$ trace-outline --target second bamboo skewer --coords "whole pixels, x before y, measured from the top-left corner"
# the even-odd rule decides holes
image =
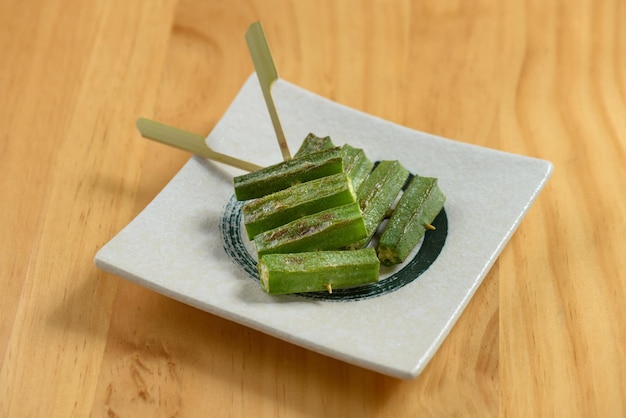
[[[215,151],[207,146],[205,142],[205,138],[201,135],[186,131],[145,118],[139,118],[136,122],[136,126],[143,137],[176,147],[211,160],[217,161],[250,172],[260,170],[261,166],[226,155]]]
[[[289,160],[291,156],[286,139],[279,120],[277,111],[272,97],[271,90],[272,85],[278,78],[278,74],[260,21],[251,24],[245,35],[246,40],[255,69],[272,122],[275,131],[282,155],[284,160]]]

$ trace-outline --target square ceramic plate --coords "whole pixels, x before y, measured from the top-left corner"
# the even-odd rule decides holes
[[[254,266],[255,256],[241,228],[240,206],[233,198],[232,177],[244,172],[193,156],[155,199],[128,225],[97,253],[95,261],[100,268],[185,303],[304,347],[356,365],[399,378],[414,378],[420,373],[447,335],[551,174],[552,166],[550,162],[464,144],[402,127],[337,104],[279,79],[273,89],[274,97],[291,150],[295,152],[309,131],[321,136],[330,135],[336,145],[347,143],[364,149],[372,160],[397,159],[414,173],[439,178],[439,185],[447,197],[444,210],[437,220],[437,230],[428,234],[405,263],[393,269],[384,269],[380,284],[329,294],[270,296],[261,290]],[[279,162],[281,157],[256,77],[251,75],[206,141],[216,150],[262,165]]]

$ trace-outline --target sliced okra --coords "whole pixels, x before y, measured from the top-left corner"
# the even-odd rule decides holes
[[[362,214],[357,203],[352,203],[328,209],[297,219],[286,224],[254,236],[254,245],[259,257],[265,254],[276,253],[288,253],[339,249],[362,239],[366,236],[366,229]]]
[[[261,257],[258,266],[261,284],[263,289],[270,294],[281,294],[322,291],[332,292],[332,289],[351,287],[379,281],[379,273],[380,263],[373,248],[352,251],[319,251],[284,254],[269,254]]]
[[[245,228],[250,239],[258,234],[285,224],[301,217],[309,215],[334,207],[355,202],[356,198],[351,182],[345,173],[339,173],[296,185],[262,197],[248,201],[243,205],[242,210]]]
[[[377,249],[378,257],[384,265],[391,265],[403,262],[417,244],[424,234],[426,229],[432,229],[432,223],[443,207],[445,200],[445,196],[438,186],[436,178],[414,176],[399,201],[381,236]]]
[[[329,136],[323,137],[319,137],[312,133],[309,133],[294,156],[294,158],[320,151],[327,149],[334,148],[335,146]]]
[[[367,157],[362,149],[353,147],[347,144],[342,146],[342,151],[344,170],[348,175],[352,182],[354,188],[356,191],[371,172],[375,164]]]
[[[343,162],[341,148],[331,148],[284,161],[234,178],[235,197],[239,200],[247,200],[260,197],[285,189],[294,185],[326,176],[343,172]]]
[[[386,160],[380,162],[367,178],[362,183],[357,192],[357,199],[364,217],[367,233],[366,237],[362,240],[351,246],[351,248],[357,248],[367,244],[374,234],[387,213],[397,198],[409,176],[410,172],[397,161]]]

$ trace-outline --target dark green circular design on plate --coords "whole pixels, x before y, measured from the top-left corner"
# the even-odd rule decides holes
[[[376,297],[395,291],[417,279],[436,259],[444,246],[448,229],[448,221],[444,207],[432,224],[436,229],[426,231],[421,245],[416,255],[399,270],[388,277],[378,282],[361,286],[339,289],[333,289],[333,293],[323,292],[312,292],[296,294],[307,298],[331,301],[353,301]],[[229,257],[247,273],[254,280],[259,281],[259,277],[255,259],[249,253],[242,238],[241,223],[242,216],[241,209],[243,202],[237,201],[234,194],[225,207],[220,225],[220,231],[224,248]]]

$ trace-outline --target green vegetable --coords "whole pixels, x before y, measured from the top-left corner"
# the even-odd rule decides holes
[[[293,185],[326,176],[343,172],[343,162],[340,148],[333,148],[290,159],[234,178],[235,195],[238,200],[246,200],[256,198],[285,189]]]
[[[357,203],[346,204],[303,217],[255,236],[254,243],[258,256],[273,253],[288,253],[339,249],[364,238],[366,234],[364,221]]]
[[[357,190],[359,186],[362,182],[370,173],[374,167],[374,163],[368,159],[363,150],[359,148],[355,148],[345,143],[341,148],[343,160],[344,170],[350,178],[353,184],[354,189]],[[295,155],[297,157],[335,147],[330,137],[318,137],[310,132],[304,140],[301,146]]]
[[[345,172],[324,177],[307,182],[298,184],[291,187],[256,199],[247,201],[242,208],[245,227],[250,239],[259,234],[268,230],[282,225],[304,216],[313,214],[329,208],[355,202],[356,198],[351,182]]]
[[[372,238],[386,214],[393,204],[409,176],[410,172],[397,161],[392,161],[386,160],[379,163],[376,167],[360,186],[357,193],[357,199],[361,208],[366,226],[367,234],[365,238],[357,243],[351,246],[351,248],[364,246]]]
[[[375,164],[369,159],[367,157],[362,149],[355,148],[347,144],[342,146],[342,151],[344,170],[350,178],[353,186],[355,190],[358,190],[363,181],[364,181],[371,172]]]
[[[262,289],[271,294],[280,294],[319,291],[327,290],[331,293],[333,288],[349,287],[378,281],[380,263],[373,248],[351,251],[326,251],[306,252],[291,254],[269,254],[261,257],[258,266]]]
[[[443,207],[445,200],[445,196],[439,188],[436,178],[423,177],[415,176],[403,194],[382,234],[377,249],[378,256],[382,263],[386,265],[398,264],[405,260],[424,234],[426,229],[432,229],[431,224]]]
[[[331,148],[334,148],[335,146],[329,136],[323,137],[319,137],[313,134],[314,133],[309,133],[296,153],[294,157],[298,157]]]

